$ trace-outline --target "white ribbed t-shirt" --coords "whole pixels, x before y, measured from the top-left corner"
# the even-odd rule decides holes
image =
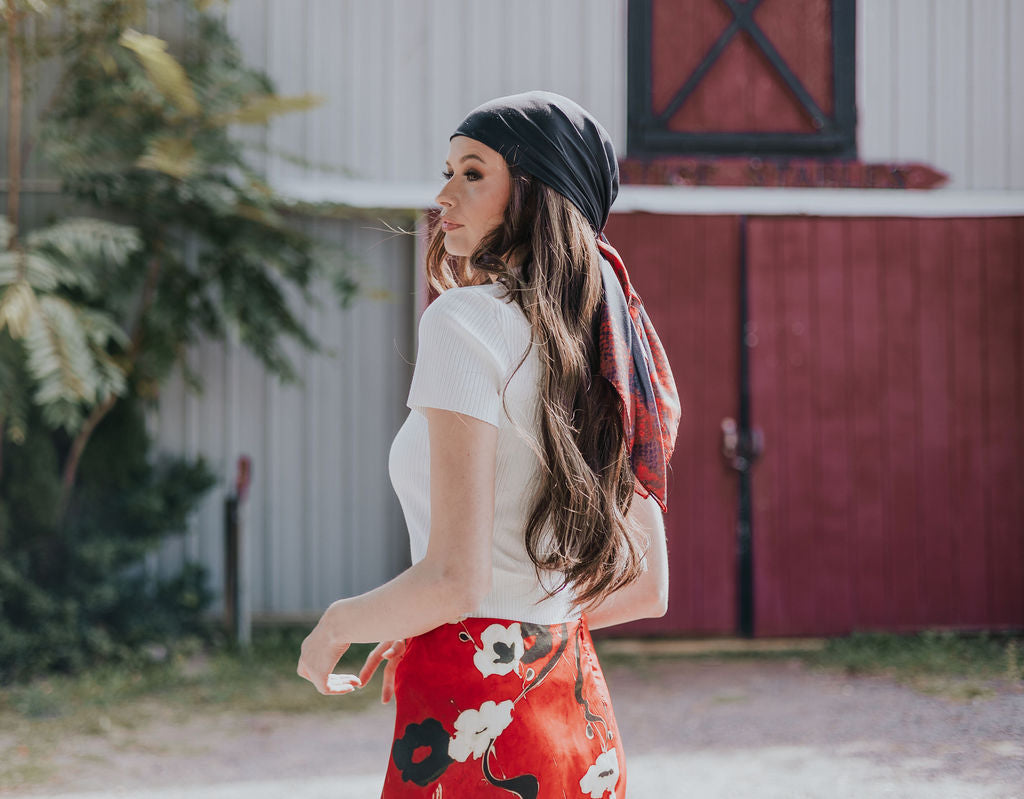
[[[430,528],[429,440],[427,419],[418,409],[427,407],[451,410],[484,420],[498,428],[492,561],[493,575],[491,591],[471,616],[504,618],[550,625],[578,616],[571,609],[571,588],[547,598],[525,548],[525,529],[536,480],[540,477],[542,464],[528,442],[532,438],[539,448],[539,381],[541,374],[537,346],[531,343],[529,323],[520,307],[505,296],[505,288],[496,283],[447,289],[422,314],[418,329],[418,350],[407,405],[412,410],[393,440],[389,455],[389,474],[407,523],[413,563],[425,557]],[[544,575],[546,585],[555,586],[560,583],[555,574]],[[530,353],[517,371],[516,366],[528,348]],[[500,395],[507,381],[504,408]]]

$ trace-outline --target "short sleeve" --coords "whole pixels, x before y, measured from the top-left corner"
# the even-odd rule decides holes
[[[423,313],[419,321],[417,357],[407,403],[411,409],[438,408],[467,414],[498,427],[501,413],[501,386],[505,368],[504,343],[493,305],[495,298],[473,287],[460,287],[444,291]]]

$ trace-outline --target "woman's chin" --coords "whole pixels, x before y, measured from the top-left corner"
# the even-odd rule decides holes
[[[444,246],[447,255],[457,257],[465,257],[471,254],[471,252],[465,248],[457,246],[453,246],[446,242]]]
[[[458,231],[453,231],[445,234],[444,243],[445,250],[449,256],[462,257],[466,257],[472,254],[474,247],[467,244],[464,236],[460,236]]]

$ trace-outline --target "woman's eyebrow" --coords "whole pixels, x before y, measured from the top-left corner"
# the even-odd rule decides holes
[[[487,162],[481,157],[473,153],[465,155],[458,160],[460,164],[470,159],[474,159],[478,161],[483,165],[487,165]],[[451,168],[450,161],[449,163],[446,159],[445,164],[446,167]]]

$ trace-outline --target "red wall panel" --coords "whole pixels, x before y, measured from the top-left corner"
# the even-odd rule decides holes
[[[1024,280],[1024,219],[761,219],[750,221],[751,317],[758,337],[752,353],[753,419],[765,434],[765,452],[754,471],[755,618],[758,635],[845,633],[855,629],[917,629],[936,626],[999,627],[1024,625],[1024,491],[1022,401],[1024,386]]]
[[[670,562],[670,603],[667,617],[621,626],[615,633],[694,633],[725,634],[733,632],[736,614],[735,555],[735,476],[721,458],[720,423],[724,416],[736,416],[738,228],[737,217],[681,217],[646,214],[615,214],[608,225],[607,235],[624,259],[631,278],[662,339],[679,391],[683,415],[670,468],[666,521]]]

